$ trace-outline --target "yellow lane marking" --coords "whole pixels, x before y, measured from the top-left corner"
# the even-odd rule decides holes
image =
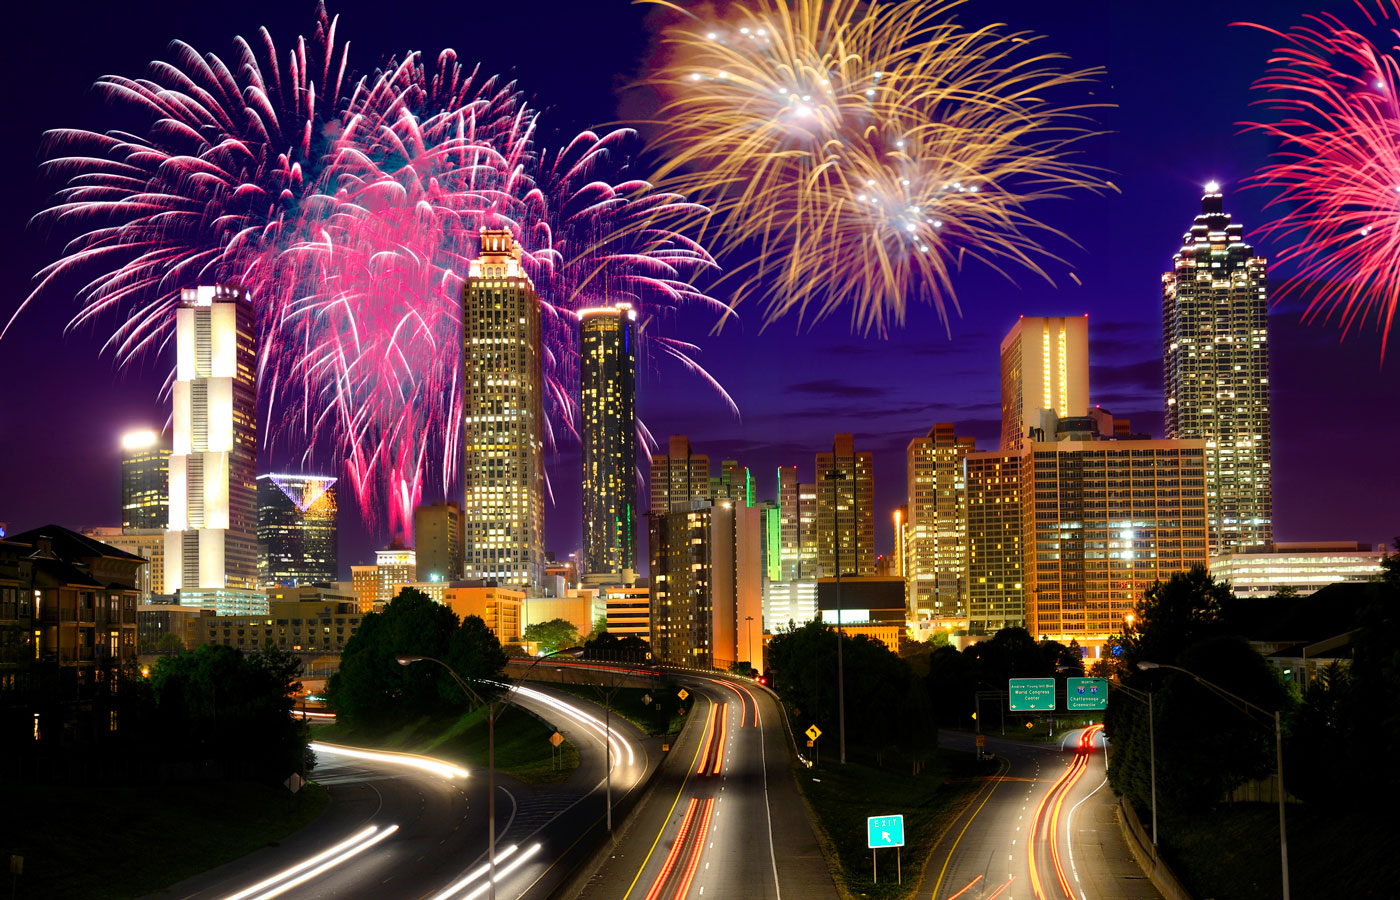
[[[936,900],[942,882],[957,846],[963,836],[977,815],[989,799],[1005,772],[1009,771],[1010,763],[1008,758],[1000,758],[1000,771],[988,789],[984,798],[974,811],[953,843],[935,885],[935,889],[932,896]]]

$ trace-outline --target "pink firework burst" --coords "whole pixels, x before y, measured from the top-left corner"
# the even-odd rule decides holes
[[[1251,24],[1282,39],[1265,75],[1254,84],[1261,96],[1254,104],[1272,113],[1268,120],[1246,123],[1244,127],[1278,138],[1279,148],[1250,182],[1276,191],[1266,207],[1277,213],[1260,231],[1282,247],[1276,258],[1293,264],[1296,272],[1284,287],[1282,297],[1310,289],[1307,318],[1337,319],[1345,335],[1371,318],[1382,333],[1382,359],[1400,296],[1400,286],[1393,274],[1400,269],[1400,50],[1400,2],[1389,0],[1369,6],[1359,2],[1356,27],[1329,13],[1307,17],[1307,23],[1282,31]]]
[[[629,131],[579,135],[557,153],[535,149],[536,115],[515,86],[463,66],[449,49],[429,65],[416,53],[390,60],[367,76],[349,75],[347,53],[335,43],[337,21],[320,9],[314,34],[281,55],[265,29],[253,43],[237,38],[231,65],[176,42],[171,61],[153,63],[146,78],[103,77],[96,87],[112,103],[146,122],[141,133],[62,130],[48,135],[45,173],[64,180],[53,204],[35,218],[41,225],[74,233],[60,258],[41,270],[27,304],[65,284],[80,284],[74,325],[114,322],[105,346],[121,365],[168,344],[180,288],[215,281],[238,282],[251,291],[258,320],[260,401],[267,441],[283,440],[307,461],[327,449],[342,466],[366,520],[407,534],[414,507],[430,482],[446,493],[456,478],[460,414],[460,291],[479,227],[511,227],[526,249],[528,266],[544,301],[549,435],[575,432],[576,309],[608,299],[630,299],[644,317],[642,352],[676,359],[718,388],[694,359],[696,347],[657,332],[670,311],[687,304],[727,311],[691,283],[714,264],[706,250],[671,227],[695,211],[681,196],[662,193],[627,175],[636,140]]]

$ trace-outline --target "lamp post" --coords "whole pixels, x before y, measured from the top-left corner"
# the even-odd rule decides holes
[[[844,721],[844,672],[842,647],[844,642],[844,609],[842,599],[840,554],[839,507],[837,500],[836,482],[846,479],[845,473],[836,468],[836,454],[833,446],[832,467],[824,477],[831,482],[832,510],[833,523],[832,536],[834,555],[838,642],[837,647],[838,681],[838,732],[840,764],[846,764],[846,749]]]
[[[746,651],[749,657],[750,671],[758,671],[755,667],[753,663],[751,624],[754,619],[751,615],[746,617]]]
[[[485,711],[488,728],[488,862],[489,867],[488,900],[496,900],[496,864],[494,732],[495,721],[503,711],[504,697],[488,702],[476,691],[450,666],[441,660],[432,657],[413,655],[398,655],[395,660],[403,667],[422,661],[435,663],[445,669],[463,691]],[[541,656],[535,660],[522,676],[522,680],[528,675],[530,670],[542,660],[557,655],[571,655],[576,657],[582,654],[582,648],[571,648]]]
[[[1250,712],[1256,713],[1267,719],[1272,715],[1276,749],[1278,803],[1280,830],[1280,853],[1282,876],[1282,900],[1290,900],[1289,872],[1287,851],[1281,731],[1281,711],[1276,709],[1272,713],[1257,705],[1182,667],[1140,660],[1137,665],[1140,670],[1169,669],[1186,674],[1224,699],[1238,705],[1238,709],[1254,722]]]

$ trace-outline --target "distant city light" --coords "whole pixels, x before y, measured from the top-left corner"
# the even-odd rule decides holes
[[[1211,180],[1205,186],[1205,191],[1208,193],[1218,193],[1220,188],[1218,182]]]

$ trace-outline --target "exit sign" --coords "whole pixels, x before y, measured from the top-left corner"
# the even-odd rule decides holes
[[[869,817],[867,821],[868,829],[868,848],[873,849],[889,847],[902,847],[904,843],[904,824],[902,815],[889,815],[887,816]]]

